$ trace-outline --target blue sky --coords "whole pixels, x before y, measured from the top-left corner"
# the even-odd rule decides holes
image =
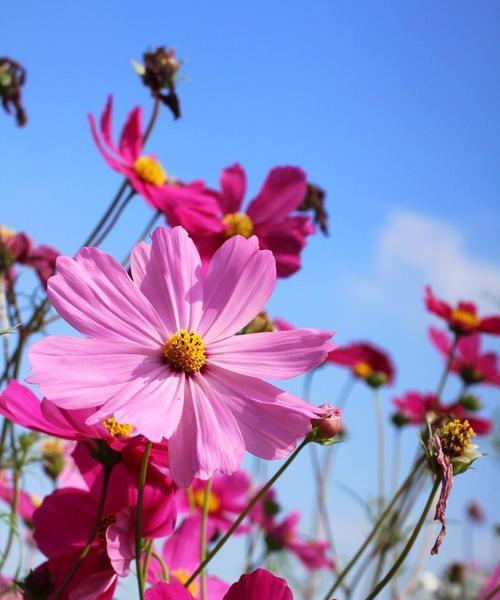
[[[494,310],[500,293],[497,239],[500,141],[498,120],[500,49],[497,43],[500,8],[495,2],[300,2],[274,3],[137,2],[31,3],[3,5],[1,54],[11,55],[28,67],[28,81],[24,96],[30,123],[21,131],[0,114],[0,183],[1,223],[31,233],[37,242],[48,243],[73,254],[120,184],[120,178],[108,169],[91,141],[85,114],[100,113],[109,92],[115,96],[115,132],[128,111],[138,104],[151,108],[147,90],[135,78],[129,60],[160,44],[177,46],[179,56],[187,59],[179,89],[184,116],[176,124],[164,111],[148,147],[160,157],[167,171],[185,180],[202,177],[215,186],[221,168],[239,160],[247,169],[252,197],[270,168],[283,164],[299,164],[327,191],[332,233],[329,238],[314,237],[304,253],[304,269],[290,280],[280,282],[269,310],[299,325],[335,328],[339,343],[366,337],[390,349],[399,369],[394,393],[410,389],[434,390],[442,365],[427,343],[425,328],[433,320],[424,313],[421,300],[423,284],[432,282],[437,292],[454,299],[465,295],[479,301],[484,310]],[[345,414],[351,437],[339,453],[336,479],[364,494],[374,493],[374,416],[369,395],[358,388]],[[455,484],[449,514],[461,519],[465,502],[475,496],[484,502],[491,522],[500,520],[498,493],[490,483],[499,477],[497,459],[490,456]],[[338,529],[337,546],[346,557],[353,548],[351,530],[361,535],[361,515],[350,499],[334,483],[332,504]],[[151,215],[138,199],[104,248],[122,258]],[[280,488],[285,506],[307,508],[311,494],[309,462],[304,457]],[[342,372],[324,368],[314,381],[315,402],[332,401],[345,376]],[[456,524],[439,557],[429,562],[433,570],[460,556],[462,533]],[[416,442],[411,433],[405,433],[405,458],[410,459]],[[487,412],[492,413],[498,402],[498,393],[486,391]],[[289,390],[300,391],[301,382],[290,382]],[[388,413],[392,391],[383,395]],[[498,343],[489,338],[485,346],[498,349]]]

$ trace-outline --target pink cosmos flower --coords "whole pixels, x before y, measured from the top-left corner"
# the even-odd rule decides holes
[[[481,353],[481,336],[478,334],[470,334],[470,335],[459,338],[455,353],[455,357],[452,363],[451,370],[459,375],[463,382],[468,385],[482,383],[500,386],[500,370],[498,366],[498,355],[494,352]],[[429,329],[429,336],[433,344],[437,349],[447,359],[450,353],[452,346],[452,341],[447,333],[431,326]]]
[[[353,376],[364,381],[371,387],[378,387],[392,384],[394,379],[394,368],[392,362],[386,352],[369,343],[363,342],[358,343],[354,343],[336,348],[328,354],[328,362],[348,367],[351,371]]]
[[[265,569],[259,569],[249,574],[245,574],[240,577],[239,581],[233,584],[222,598],[222,600],[293,600],[293,595],[285,580],[277,577]],[[171,582],[169,583],[159,583],[153,588],[146,591],[145,596],[145,600],[193,600],[192,594],[178,582]],[[217,600],[222,597],[220,595]]]
[[[163,212],[169,222],[191,227],[193,231],[203,231],[208,227],[213,226],[213,214],[217,206],[211,194],[207,192],[205,185],[200,181],[184,184],[169,179],[160,162],[153,156],[143,154],[143,138],[142,109],[138,106],[130,112],[121,133],[118,147],[113,143],[112,122],[113,101],[110,95],[100,120],[100,132],[99,132],[93,115],[89,115],[92,137],[105,160],[111,168],[125,176],[134,190],[146,200],[150,206]]]
[[[46,287],[48,278],[54,274],[56,260],[59,255],[58,251],[52,247],[45,245],[35,246],[31,238],[25,233],[16,233],[0,224],[0,269],[6,269],[7,286],[12,286],[16,278],[16,273],[14,267],[16,263],[20,265],[30,266],[35,270],[42,285]]]
[[[499,588],[500,588],[500,563],[497,563],[492,571],[478,597],[477,600],[497,600]],[[492,596],[492,595],[496,589],[497,594]]]
[[[238,234],[248,238],[254,234],[258,237],[260,248],[271,250],[275,258],[278,277],[287,277],[299,270],[301,262],[301,252],[305,245],[307,236],[315,232],[315,228],[308,216],[295,214],[307,194],[306,174],[297,167],[277,167],[271,170],[256,198],[251,201],[243,213],[242,205],[246,190],[246,176],[242,167],[237,163],[223,170],[220,180],[221,192],[211,192],[216,201],[212,224],[207,222],[205,230],[198,233],[188,224],[181,222],[176,223],[185,226],[197,245],[203,262],[207,262],[226,239]]]
[[[217,475],[213,477],[208,500],[208,521],[215,531],[223,532],[230,528],[235,519],[246,507],[250,499],[251,480],[248,474],[241,469],[230,475]],[[204,503],[206,488],[206,482],[202,480],[194,480],[190,488],[178,490],[178,509],[190,515],[194,518],[200,518]],[[234,533],[242,533],[247,531],[247,527],[241,527]]]
[[[232,237],[215,253],[206,277],[201,276],[201,261],[193,242],[182,228],[157,228],[152,237],[152,247],[142,242],[133,249],[131,260],[132,279],[119,263],[102,251],[94,248],[82,249],[75,258],[58,258],[56,275],[49,281],[48,298],[62,317],[87,337],[81,338],[50,336],[36,343],[30,351],[33,374],[29,381],[40,385],[41,392],[63,409],[97,409],[85,422],[92,425],[111,417],[122,423],[129,423],[140,433],[156,443],[168,438],[169,463],[175,482],[187,487],[195,477],[207,479],[217,472],[229,474],[238,469],[245,450],[267,460],[287,456],[300,438],[310,431],[310,419],[322,414],[321,410],[266,382],[260,378],[284,379],[301,374],[319,365],[333,345],[328,341],[333,333],[310,329],[242,335],[235,335],[259,312],[272,293],[276,282],[275,261],[270,251],[259,250],[257,238]]]
[[[199,564],[200,558],[201,522],[197,519],[190,518],[185,520],[181,525],[167,540],[163,546],[162,556],[170,576],[170,581],[176,581],[184,585]],[[206,579],[206,600],[220,600],[228,590],[229,584],[216,577],[208,575]],[[148,574],[148,582],[155,583],[161,581],[162,572],[156,560],[150,564],[150,570]],[[195,580],[188,588],[193,597],[197,600],[201,598],[199,581]],[[208,539],[214,533],[214,529],[209,524]]]
[[[33,524],[33,514],[39,505],[39,501],[24,490],[20,490],[18,499],[17,512],[27,527],[32,528]],[[0,473],[0,498],[5,502],[10,504],[12,502],[14,490],[12,485],[6,473]]]
[[[466,335],[477,332],[489,333],[496,335],[500,335],[500,315],[494,315],[486,317],[479,317],[477,313],[477,308],[474,303],[461,301],[454,307],[445,301],[438,298],[434,295],[430,286],[425,287],[425,302],[428,310],[447,321],[450,329],[457,335]]]
[[[301,538],[298,532],[298,525],[300,518],[300,514],[297,510],[291,513],[280,522],[273,521],[266,528],[266,544],[269,551],[277,551],[285,549],[291,552],[310,570],[314,570],[322,568],[332,569],[334,562],[326,555],[329,547],[328,542],[312,540],[306,541]]]
[[[103,469],[98,472],[85,473],[90,483],[88,490],[72,488],[60,488],[45,498],[40,508],[35,511],[33,519],[35,528],[34,537],[38,547],[49,559],[66,555],[84,547],[93,528],[102,488]],[[115,572],[121,576],[127,576],[134,555],[135,508],[137,501],[137,487],[138,473],[130,472],[122,463],[113,467],[110,477],[100,527],[92,545],[92,552],[105,552]],[[149,470],[144,491],[143,525],[142,536],[150,539],[164,536],[171,532],[175,524],[176,514],[174,495],[174,489],[167,477],[161,477],[153,470]]]

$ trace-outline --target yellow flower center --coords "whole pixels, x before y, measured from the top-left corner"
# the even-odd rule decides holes
[[[212,513],[216,512],[219,508],[221,503],[218,497],[214,493],[210,491],[207,498],[208,506],[208,512]],[[199,489],[193,492],[193,498],[195,507],[201,508],[202,510],[204,506],[206,490],[204,489]]]
[[[8,241],[16,235],[16,231],[1,224],[0,225],[0,238],[3,242],[7,242]]]
[[[167,180],[167,175],[159,161],[149,156],[140,156],[135,162],[133,168],[138,177],[143,181],[159,187],[165,184]]]
[[[183,371],[187,374],[191,374],[199,371],[206,364],[206,358],[205,345],[202,336],[194,331],[190,331],[182,329],[172,335],[163,346],[163,355],[166,361],[177,371]]]
[[[251,237],[254,231],[254,225],[248,214],[241,212],[233,212],[235,213],[230,213],[224,216],[222,220],[226,227],[225,237],[229,238],[237,235],[241,235],[246,238]]]
[[[456,321],[460,323],[469,328],[473,328],[477,327],[480,323],[480,318],[472,312],[466,310],[460,309],[453,309],[451,316],[452,320]]]
[[[440,428],[439,435],[444,454],[450,458],[461,456],[471,444],[471,439],[476,435],[468,420],[461,421],[458,418],[450,421]]]
[[[42,453],[45,458],[53,458],[62,456],[64,453],[64,444],[63,440],[55,438],[49,438],[41,442],[41,447]]]
[[[102,517],[99,524],[98,530],[96,535],[101,539],[105,539],[106,530],[110,525],[116,521],[116,516],[113,514],[107,514]]]
[[[129,424],[125,423],[118,423],[114,417],[111,417],[102,422],[102,424],[108,431],[112,437],[127,438],[132,434],[133,430],[133,426]]]
[[[188,581],[191,575],[191,572],[185,569],[179,568],[180,569],[175,569],[171,571],[171,575],[176,579],[183,585]],[[193,581],[187,588],[191,595],[196,598],[199,592],[199,585],[197,581]]]
[[[362,379],[366,379],[374,373],[374,369],[367,363],[362,361],[355,364],[353,368],[353,373],[358,377]]]
[[[32,495],[31,497],[31,501],[32,505],[36,508],[40,507],[43,501],[43,500],[40,496],[36,495]]]

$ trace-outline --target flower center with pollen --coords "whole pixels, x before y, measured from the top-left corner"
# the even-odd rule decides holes
[[[374,369],[366,362],[362,361],[356,363],[353,368],[353,373],[358,377],[362,379],[367,379],[374,373]]]
[[[440,428],[439,434],[444,454],[450,458],[454,458],[463,455],[471,443],[471,439],[476,435],[468,420],[461,421],[458,418],[450,421]]]
[[[206,356],[205,345],[202,336],[194,331],[189,331],[185,329],[181,329],[170,337],[165,343],[163,347],[163,355],[166,361],[177,371],[183,371],[187,374],[191,374],[199,371],[206,363]]]
[[[133,431],[133,426],[129,424],[125,423],[118,423],[114,417],[110,417],[101,423],[108,431],[112,437],[125,438],[130,437]]]
[[[171,570],[171,575],[176,579],[183,585],[188,581],[192,573],[188,570],[181,568]],[[197,581],[193,581],[187,588],[191,595],[196,598],[199,592],[199,585]]]
[[[226,227],[225,236],[228,238],[232,237],[236,235],[241,235],[246,238],[251,237],[254,231],[254,225],[250,217],[246,213],[240,212],[233,212],[225,215],[222,220]]]
[[[217,511],[221,504],[219,499],[213,492],[209,492],[207,501],[208,507],[208,512],[213,513]],[[204,506],[206,490],[204,489],[201,489],[194,491],[193,496],[194,503],[199,509],[203,509]]]
[[[153,158],[148,156],[140,156],[135,162],[133,167],[136,174],[142,181],[153,185],[159,187],[165,184],[167,180],[167,175],[160,162]]]
[[[452,320],[468,328],[473,328],[477,327],[480,323],[480,318],[475,314],[473,312],[461,309],[453,309],[451,316]]]

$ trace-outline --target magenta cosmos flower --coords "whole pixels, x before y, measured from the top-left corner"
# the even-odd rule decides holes
[[[183,184],[168,177],[160,162],[155,156],[143,154],[144,147],[142,117],[142,109],[138,106],[130,112],[124,125],[117,146],[113,143],[112,122],[113,101],[110,95],[101,116],[99,132],[93,115],[89,115],[92,137],[105,160],[111,168],[125,176],[134,190],[146,200],[150,206],[163,212],[169,222],[187,226],[194,231],[203,231],[213,223],[213,214],[216,209],[216,202],[201,181]]]
[[[481,383],[500,386],[500,370],[498,366],[498,355],[494,352],[481,352],[481,338],[480,334],[472,334],[460,338],[457,344],[455,355],[451,366],[451,370],[459,375],[465,385],[469,385]],[[447,333],[431,326],[429,329],[429,336],[433,344],[437,349],[447,360],[450,354],[452,346],[452,341]]]
[[[293,600],[293,595],[291,590],[284,579],[277,577],[265,569],[258,569],[251,573],[242,575],[238,582],[234,583],[223,597],[219,596],[223,600]],[[193,595],[177,581],[167,583],[160,583],[145,592],[145,600],[193,600]]]
[[[117,261],[97,248],[85,248],[74,258],[58,258],[56,275],[49,280],[48,295],[55,308],[64,319],[87,337],[81,338],[50,336],[37,343],[29,350],[33,374],[29,381],[39,384],[42,393],[58,406],[68,409],[97,408],[86,423],[93,424],[112,417],[119,423],[128,423],[154,443],[168,438],[170,467],[176,483],[187,487],[195,477],[207,480],[216,472],[229,474],[237,470],[245,450],[265,459],[275,459],[288,455],[298,440],[311,429],[310,419],[322,414],[321,410],[266,382],[260,378],[284,379],[303,373],[319,365],[333,346],[328,340],[333,333],[309,329],[242,335],[235,335],[261,310],[273,291],[276,281],[275,262],[271,252],[259,250],[257,238],[232,237],[215,253],[205,279],[201,274],[201,261],[196,248],[184,229],[177,227],[171,230],[159,227],[152,235],[152,247],[142,242],[133,249],[131,260],[132,279]]]
[[[336,348],[328,354],[328,362],[344,366],[350,369],[353,376],[376,388],[385,385],[389,385],[393,383],[394,377],[394,367],[391,360],[386,352],[369,343],[363,342],[359,342]]]
[[[426,306],[429,311],[446,320],[450,329],[457,335],[466,335],[477,332],[488,333],[496,335],[500,335],[500,315],[494,315],[486,317],[479,317],[477,307],[474,303],[467,301],[461,301],[454,307],[447,302],[438,298],[434,295],[430,286],[425,287],[425,300]]]
[[[294,214],[305,198],[307,190],[306,174],[299,168],[287,166],[271,169],[259,193],[244,211],[242,205],[246,190],[246,175],[240,164],[235,164],[223,170],[220,181],[221,191],[211,191],[212,196],[216,201],[212,222],[205,221],[205,230],[198,225],[196,230],[180,221],[176,223],[185,226],[197,245],[203,261],[207,262],[224,241],[233,236],[238,234],[248,238],[255,234],[258,238],[261,249],[270,249],[275,257],[278,277],[287,277],[299,270],[301,262],[301,252],[305,245],[307,236],[315,232],[315,228],[308,216]]]

